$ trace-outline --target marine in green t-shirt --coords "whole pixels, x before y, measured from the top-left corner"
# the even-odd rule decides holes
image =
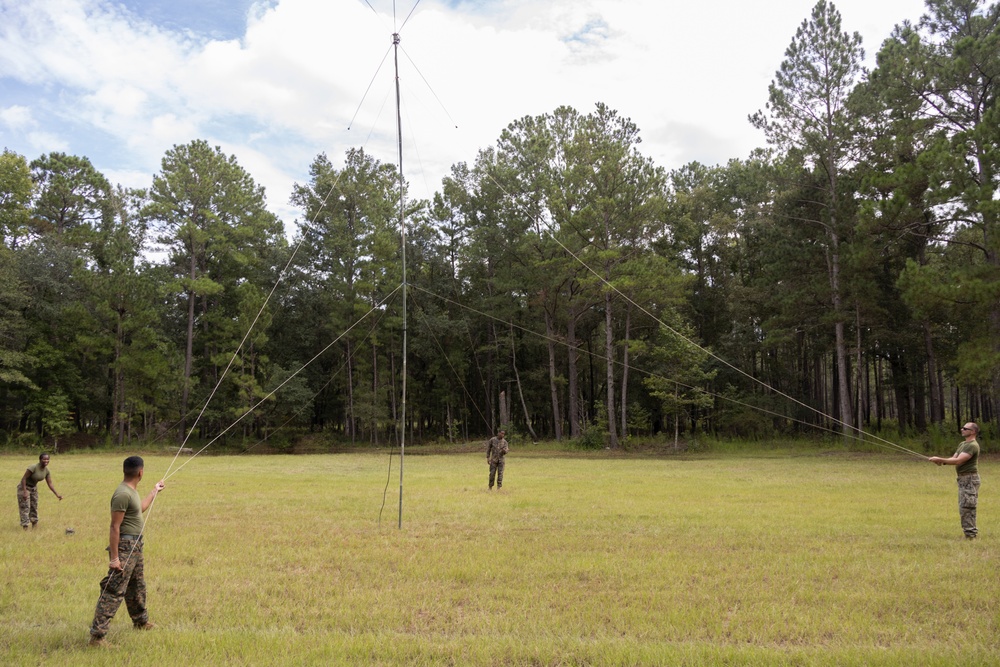
[[[124,516],[119,528],[119,534],[134,535],[141,535],[143,527],[141,499],[137,490],[125,482],[121,482],[113,494],[111,500],[111,512],[123,512]]]
[[[101,594],[98,600],[90,632],[92,646],[106,646],[105,637],[112,619],[124,600],[135,629],[147,630],[154,628],[154,624],[149,622],[146,606],[146,587],[144,577],[144,560],[142,536],[143,526],[142,513],[148,509],[164,486],[164,481],[157,482],[152,490],[143,500],[136,489],[143,477],[144,465],[142,457],[130,456],[123,463],[124,478],[111,497],[111,520],[108,549],[110,560],[108,574],[101,582]]]
[[[27,467],[17,487],[17,496],[21,526],[26,530],[30,527],[34,528],[38,522],[38,497],[37,484],[44,480],[57,499],[62,500],[62,496],[55,490],[49,467],[50,458],[49,454],[43,452],[39,456],[38,462]]]
[[[27,467],[26,472],[30,474],[25,475],[25,482],[28,488],[34,487],[40,482],[50,477],[50,471],[48,467],[48,458],[46,455],[44,462],[40,462]]]
[[[968,459],[963,463],[956,466],[956,473],[960,475],[972,473],[978,473],[978,458],[980,451],[980,445],[974,437],[971,441],[965,441],[960,444],[954,455],[956,457],[966,453],[970,455]]]
[[[966,539],[976,539],[978,535],[976,517],[980,479],[978,472],[978,459],[980,448],[977,438],[980,430],[977,424],[973,422],[968,422],[960,429],[964,439],[959,445],[954,455],[948,458],[934,457],[928,457],[929,461],[938,465],[956,465],[959,507],[961,524]]]

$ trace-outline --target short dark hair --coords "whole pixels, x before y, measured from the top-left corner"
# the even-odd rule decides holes
[[[130,456],[123,461],[123,473],[127,476],[134,476],[138,474],[138,472],[144,468],[144,460],[139,456]]]
[[[43,452],[39,454],[39,462],[42,459],[50,456],[47,452]]]

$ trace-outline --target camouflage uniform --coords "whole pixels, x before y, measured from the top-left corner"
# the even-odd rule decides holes
[[[978,534],[976,519],[978,496],[980,485],[980,478],[977,472],[959,474],[957,479],[958,483],[958,497],[961,525],[966,538],[975,538]]]
[[[29,498],[25,499],[23,496],[24,487],[20,482],[17,486],[17,495],[20,518],[20,525],[26,528],[29,524],[36,524],[39,520],[37,511],[38,507],[38,495],[37,486],[28,486]]]
[[[976,514],[980,481],[978,470],[978,458],[980,451],[980,446],[976,438],[961,443],[953,456],[957,457],[963,453],[970,455],[966,461],[956,467],[958,490],[958,497],[961,525],[966,538],[975,539],[978,535],[976,523]]]
[[[146,606],[146,587],[144,579],[144,562],[142,538],[122,535],[119,541],[118,557],[123,567],[122,571],[110,569],[107,576],[101,581],[101,594],[96,607],[90,634],[95,638],[101,638],[107,634],[110,622],[124,600],[133,624],[138,627],[144,626],[148,621]]]
[[[502,487],[504,469],[505,465],[505,456],[509,450],[508,443],[504,437],[498,436],[490,439],[487,444],[487,460],[490,466],[489,481],[489,488],[492,489],[494,484],[494,479],[496,479],[496,484],[498,489]]]

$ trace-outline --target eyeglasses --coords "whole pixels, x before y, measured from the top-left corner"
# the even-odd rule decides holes
[[[973,429],[966,427],[961,427],[961,429],[959,430],[965,431],[969,431],[973,430]]]

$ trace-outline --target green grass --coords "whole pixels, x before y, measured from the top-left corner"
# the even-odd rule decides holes
[[[997,497],[986,460],[977,543],[961,540],[954,472],[903,455],[825,454],[793,455],[781,449],[750,455],[621,456],[573,455],[534,447],[510,455],[503,492],[486,492],[487,468],[482,453],[407,455],[402,530],[397,529],[399,475],[395,457],[380,527],[378,520],[387,478],[388,455],[359,453],[306,456],[198,456],[168,480],[167,488],[153,506],[146,530],[148,605],[157,631],[134,633],[123,606],[112,623],[110,651],[87,649],[87,632],[105,569],[109,495],[120,480],[121,455],[82,453],[53,456],[52,472],[64,502],[41,490],[40,528],[24,534],[17,525],[12,471],[7,521],[1,526],[0,663],[20,665],[239,665],[366,664],[387,665],[994,665],[1000,663],[1000,626]],[[166,472],[172,457],[148,455],[142,493]],[[1,460],[9,472],[28,464],[30,456],[6,456]]]

